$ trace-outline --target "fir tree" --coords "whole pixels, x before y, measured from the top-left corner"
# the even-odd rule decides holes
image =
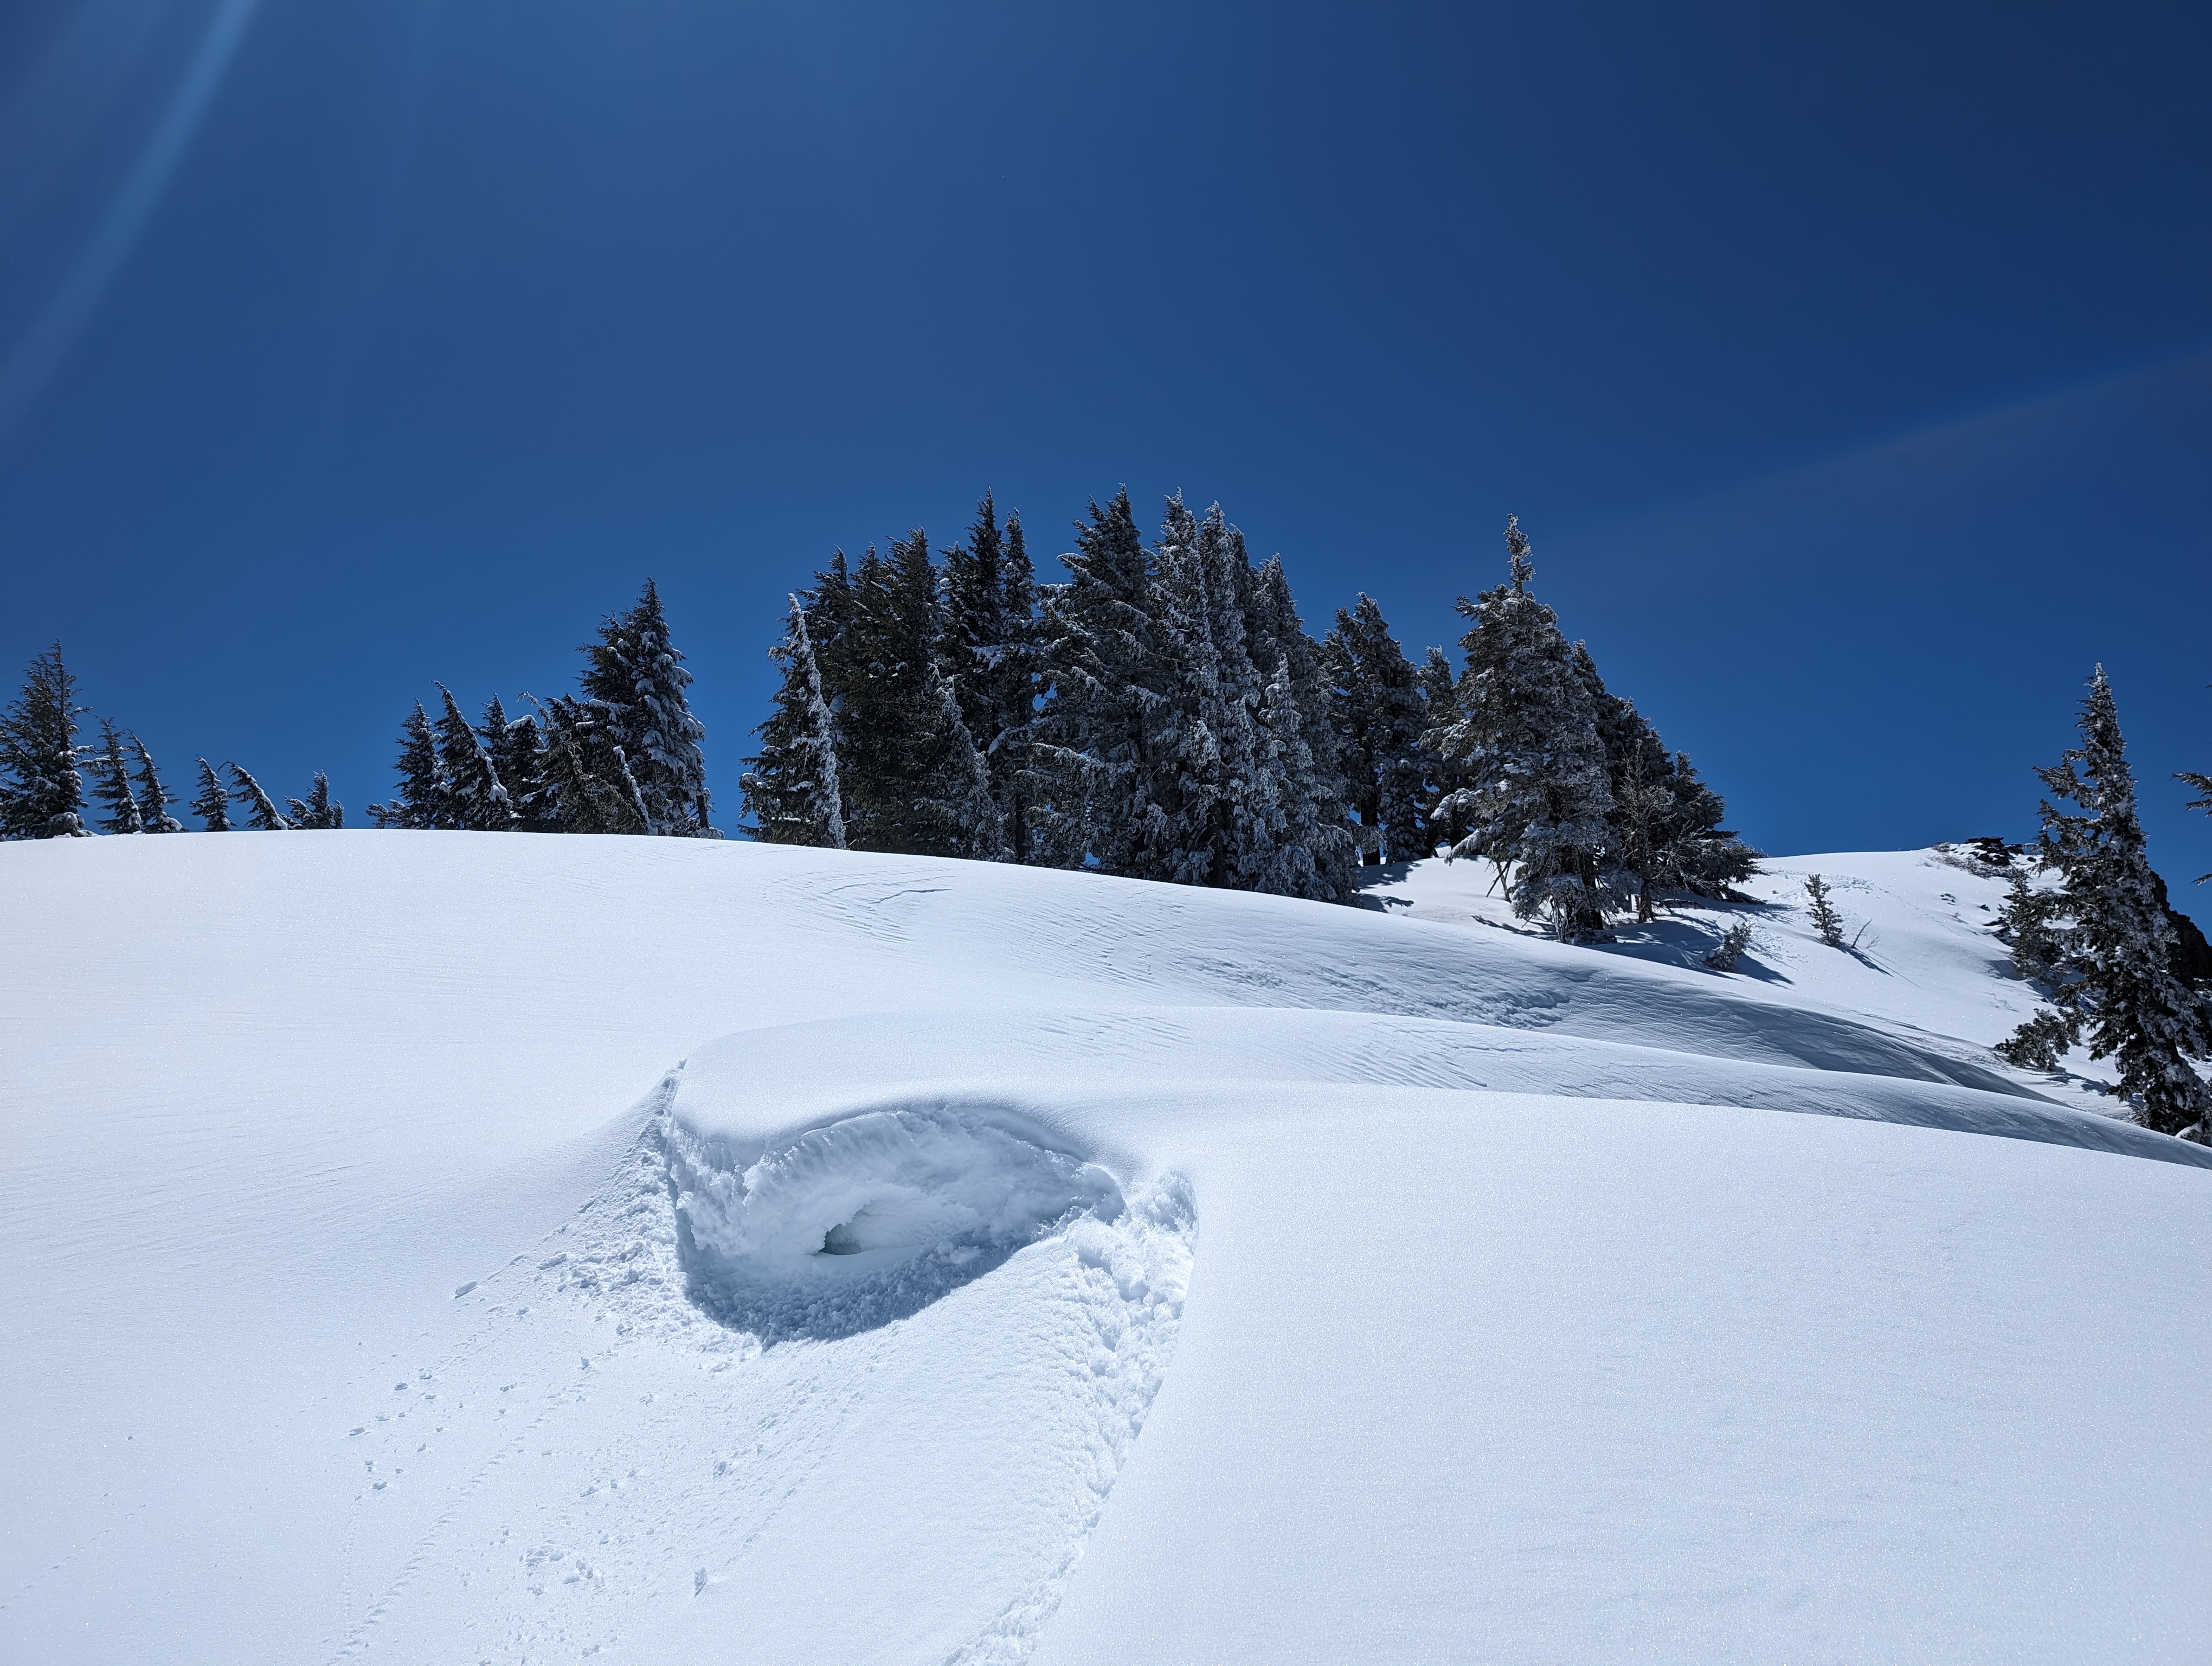
[[[647,828],[647,810],[626,756],[599,708],[571,696],[560,696],[541,705],[544,793],[546,819],[558,830],[575,834],[642,835]]]
[[[746,813],[753,818],[757,839],[767,842],[846,848],[848,842],[841,788],[836,721],[827,699],[805,603],[796,592],[790,596],[790,624],[784,640],[769,651],[784,672],[769,719],[757,727],[762,751],[744,762],[752,766],[739,780]]]
[[[658,836],[714,837],[701,745],[705,728],[690,713],[684,691],[692,679],[672,640],[656,586],[649,578],[633,608],[603,620],[598,640],[584,647],[587,666],[580,679],[582,698],[599,710],[609,739],[623,753],[628,775],[644,809],[645,831]]]
[[[1805,885],[1808,917],[1820,941],[1829,947],[1840,948],[1845,947],[1843,919],[1831,902],[1830,892],[1822,875],[1816,873],[1809,876]]]
[[[214,832],[234,830],[228,813],[229,796],[213,766],[204,757],[198,759],[199,792],[188,807],[203,818],[204,831]]]
[[[390,802],[370,805],[370,815],[380,827],[422,830],[455,826],[450,793],[439,761],[436,735],[422,702],[417,702],[404,724],[396,769],[401,789]]]
[[[183,825],[168,810],[172,797],[161,780],[149,751],[134,731],[131,739],[139,763],[137,781],[138,803],[143,827],[148,833],[171,833],[185,831]]]
[[[254,830],[289,830],[291,824],[278,811],[273,801],[254,777],[234,762],[226,764],[233,777],[232,800],[247,808],[249,819]]]
[[[1274,795],[1283,814],[1272,871],[1256,888],[1321,901],[1355,903],[1360,848],[1351,822],[1341,748],[1330,705],[1330,684],[1321,648],[1304,629],[1279,554],[1254,573],[1244,556],[1243,536],[1232,528],[1235,571],[1244,586],[1251,654],[1265,682],[1260,714],[1279,779]]]
[[[441,714],[434,725],[438,752],[438,770],[447,797],[451,826],[466,830],[501,831],[512,830],[515,818],[506,789],[481,739],[449,690],[441,683]]]
[[[1039,830],[1050,860],[1067,867],[1094,864],[1107,873],[1163,879],[1152,854],[1166,812],[1159,802],[1152,731],[1167,699],[1154,607],[1152,563],[1124,489],[1104,506],[1091,502],[1087,522],[1078,521],[1076,550],[1063,557],[1071,578],[1045,598],[1043,632],[1051,689],[1037,725],[1039,763],[1051,777],[1050,804]]]
[[[1028,751],[1036,700],[1038,651],[1035,581],[1018,516],[1010,517],[1002,536],[994,499],[986,493],[965,541],[945,550],[939,663],[957,698],[962,723],[988,764],[994,800],[1012,859],[1030,860],[1030,806],[1036,793]]]
[[[1419,674],[1390,633],[1379,606],[1363,592],[1351,611],[1340,609],[1322,648],[1330,681],[1330,707],[1339,742],[1350,806],[1361,829],[1361,847],[1369,865],[1401,862],[1431,854],[1421,811],[1426,767],[1420,737],[1431,725]]]
[[[331,799],[326,774],[318,771],[313,775],[309,794],[306,800],[288,798],[289,820],[294,829],[333,830],[342,829],[343,823],[343,806]]]
[[[1739,920],[1731,925],[1718,943],[1704,956],[1703,964],[1715,970],[1730,973],[1737,970],[1752,939],[1753,927],[1749,920]]]
[[[2176,937],[2149,866],[2113,697],[2100,665],[2094,674],[2079,719],[2080,745],[2065,752],[2057,764],[2037,771],[2053,800],[2075,806],[2081,814],[2066,814],[2045,800],[2037,853],[2044,866],[2058,870],[2069,924],[2062,928],[2061,1006],[2080,1015],[2094,1058],[2116,1057],[2120,1067],[2119,1090],[2136,1104],[2145,1126],[2204,1140],[2211,1134],[2212,1091],[2186,1060],[2212,1049],[2203,1005],[2172,970]],[[2024,1052],[2031,1043],[2025,1033],[2015,1037]]]
[[[1613,807],[1593,704],[1553,613],[1528,592],[1533,569],[1528,541],[1514,518],[1508,518],[1509,581],[1458,607],[1471,626],[1461,642],[1468,660],[1456,690],[1457,720],[1431,739],[1435,751],[1466,771],[1469,783],[1453,793],[1442,808],[1465,816],[1469,830],[1449,854],[1482,856],[1498,866],[1516,915],[1546,919],[1561,940],[1585,940],[1602,930],[1605,911],[1620,895],[1622,876],[1608,858],[1608,816]]]
[[[58,642],[31,662],[21,693],[0,717],[0,838],[20,839],[83,836],[84,787],[80,771],[89,751],[76,743],[76,717],[84,708],[75,702],[75,679],[65,667]]]
[[[101,744],[94,761],[94,796],[108,807],[100,825],[109,834],[137,834],[144,831],[144,824],[128,774],[120,734],[110,719],[100,718]]]
[[[1452,733],[1459,721],[1455,679],[1442,648],[1429,646],[1419,672],[1425,725],[1419,749],[1425,778],[1422,856],[1433,856],[1438,845],[1455,848],[1467,836],[1468,828],[1458,806],[1465,801],[1460,795],[1473,789],[1474,778],[1464,764],[1440,750],[1443,738]]]
[[[2061,893],[2033,885],[2025,866],[2012,868],[2008,897],[1999,910],[1998,935],[2008,946],[2014,971],[2021,980],[2035,983],[2051,983],[2060,976],[2066,955],[2063,934],[2053,925],[2064,903]]]
[[[478,733],[495,774],[505,790],[512,818],[508,826],[525,831],[555,831],[549,812],[543,763],[543,740],[535,718],[527,714],[510,720],[496,694],[488,702]]]

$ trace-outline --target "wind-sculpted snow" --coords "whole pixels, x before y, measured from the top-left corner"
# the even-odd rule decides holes
[[[2212,1445],[2189,1435],[2212,1345],[2208,1153],[2133,1126],[2081,1056],[2050,1076],[2012,1071],[1987,1050],[2033,1006],[1989,928],[2004,884],[1938,851],[1778,861],[1757,904],[1681,911],[1600,949],[1525,937],[1465,866],[1393,873],[1380,900],[1427,919],[967,862],[667,840],[295,831],[283,838],[112,838],[0,845],[0,1415],[9,1437],[9,1510],[0,1513],[0,1659],[72,1666],[354,1660],[877,1663],[1834,1661],[2195,1662],[2212,1657]],[[1821,945],[1794,902],[1811,870],[1830,881],[1860,948]],[[1731,921],[1754,927],[1740,976],[1695,964]]]
[[[988,1113],[918,1108],[883,1110],[846,1117],[738,1168],[725,1141],[703,1139],[673,1123],[668,1137],[669,1171],[685,1274],[692,1299],[715,1318],[769,1341],[845,1336],[904,1316],[999,1265],[1021,1247],[1085,1215],[1111,1225],[1124,1207],[1120,1189],[1103,1169],[1013,1132]]]

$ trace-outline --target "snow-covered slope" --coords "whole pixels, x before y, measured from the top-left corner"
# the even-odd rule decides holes
[[[2199,1577],[2212,1460],[2193,1432],[2211,1350],[2206,1153],[2139,1131],[1985,1052],[2028,1005],[1981,922],[2001,886],[1929,853],[1774,863],[1776,897],[1816,868],[1869,932],[1848,958],[1769,910],[1738,976],[1688,964],[1711,926],[1689,917],[1607,950],[1567,949],[1488,927],[1472,867],[1391,874],[1370,912],[944,861],[668,842],[355,833],[0,846],[0,1419],[11,1450],[0,1535],[0,1659],[498,1661],[2194,1660],[2212,1652],[2212,1589]]]

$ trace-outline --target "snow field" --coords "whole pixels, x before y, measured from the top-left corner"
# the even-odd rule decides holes
[[[0,847],[0,1411],[12,1433],[11,1511],[0,1513],[0,1659],[468,1661],[2195,1660],[2212,1644],[2212,1602],[2189,1557],[2207,1530],[2212,1459],[2185,1431],[2211,1351],[2205,1153],[2136,1130],[1990,1056],[2004,1001],[1971,875],[1929,854],[1805,859],[1875,919],[1860,960],[1801,943],[1785,909],[1763,915],[1747,976],[1690,969],[1698,918],[1607,951],[1566,949],[1481,926],[960,863],[645,840],[321,833]],[[1429,898],[1467,867],[1387,879]]]

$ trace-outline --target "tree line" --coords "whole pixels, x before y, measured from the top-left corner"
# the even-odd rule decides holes
[[[757,837],[769,842],[1011,861],[1339,902],[1355,901],[1358,867],[1436,854],[1491,861],[1516,911],[1567,940],[1587,940],[1628,908],[1647,921],[1663,892],[1718,896],[1753,872],[1756,854],[1723,826],[1724,803],[1627,700],[1608,692],[1589,652],[1532,593],[1529,541],[1509,520],[1506,581],[1458,605],[1468,623],[1459,673],[1432,648],[1417,667],[1364,593],[1318,641],[1305,632],[1279,556],[1257,565],[1218,504],[1200,515],[1174,496],[1148,543],[1124,490],[1079,520],[1065,582],[1039,584],[1018,515],[1001,521],[988,494],[964,537],[935,557],[921,529],[853,562],[838,550],[809,589],[793,594],[783,639],[770,650],[784,677],[741,785]]]

